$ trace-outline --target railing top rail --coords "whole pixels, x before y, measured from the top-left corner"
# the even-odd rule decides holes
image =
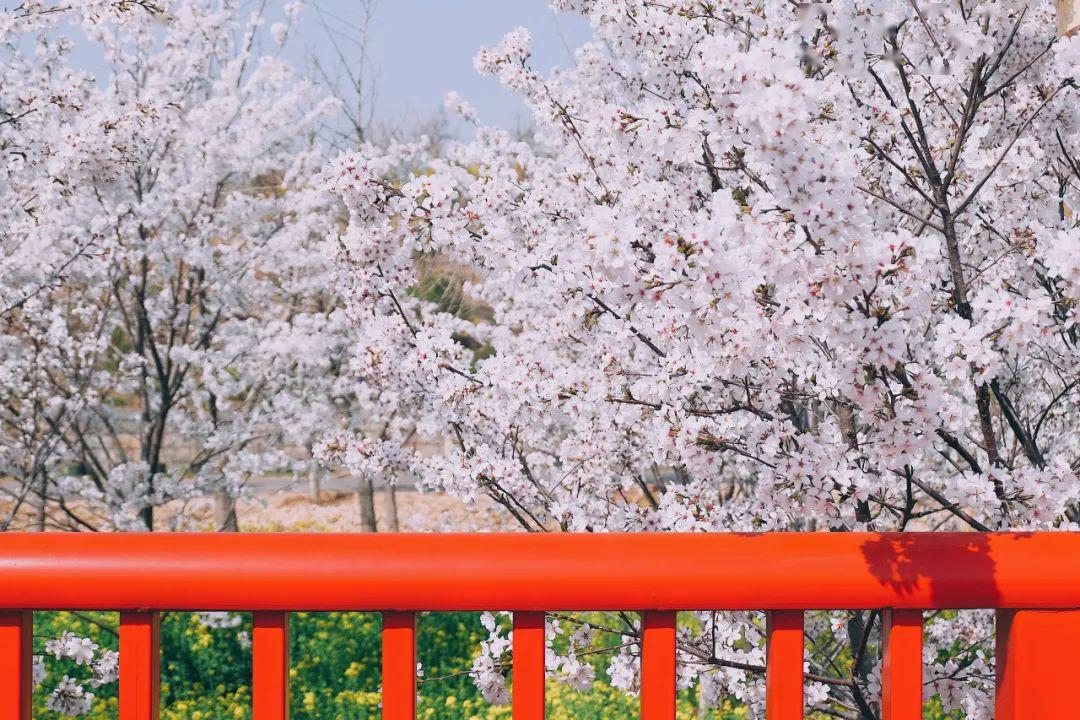
[[[558,610],[950,608],[1080,608],[1080,533],[984,533],[548,534],[77,534],[1,533],[0,538],[0,609],[229,610]]]

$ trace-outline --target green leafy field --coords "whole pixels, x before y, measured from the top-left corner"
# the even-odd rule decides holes
[[[365,720],[379,717],[380,632],[381,622],[379,614],[343,613],[293,613],[291,625],[291,709],[294,720]],[[250,617],[245,615],[237,628],[210,628],[191,613],[168,613],[162,620],[162,720],[244,720],[250,717],[250,649],[241,638],[250,637]],[[440,613],[421,616],[418,631],[418,653],[424,670],[419,686],[418,717],[445,720],[510,720],[510,708],[493,706],[483,700],[467,673],[484,631],[477,613]],[[554,682],[549,684],[548,703],[550,720],[612,720],[637,716],[636,700],[609,688],[601,659],[596,658],[597,680],[592,690],[580,692]],[[45,641],[66,629],[91,638],[103,648],[117,649],[117,614],[56,612],[35,614],[35,653],[42,654]],[[89,669],[49,658],[46,665],[48,674],[35,695],[35,719],[60,720],[59,714],[44,709],[48,691],[64,675],[82,679],[90,677]],[[90,719],[111,720],[116,717],[116,683],[99,689]],[[680,699],[680,718],[717,720],[744,716],[739,708],[700,716],[689,692]]]
[[[379,694],[381,618],[373,613],[293,613],[291,617],[291,716],[296,720],[366,720],[380,717]],[[162,720],[244,720],[250,718],[251,649],[245,639],[250,637],[250,616],[242,614],[239,626],[226,628],[208,627],[193,613],[167,613],[162,620]],[[483,700],[467,673],[484,633],[479,613],[440,613],[421,616],[418,629],[418,654],[424,670],[419,683],[418,718],[434,720],[510,720],[510,708],[493,706]],[[589,691],[578,691],[553,681],[548,686],[548,720],[621,720],[637,716],[637,701],[608,686],[603,655],[592,656],[597,679]],[[45,641],[67,630],[91,638],[103,648],[117,649],[117,613],[35,613],[35,653],[42,654]],[[82,680],[92,676],[87,667],[49,658],[46,664],[47,678],[36,690],[34,717],[40,720],[60,720],[61,716],[46,709],[47,691],[65,675]],[[682,692],[679,699],[678,720],[734,720],[745,717],[745,710],[734,705],[708,712],[699,712],[693,692]],[[113,720],[117,715],[116,683],[99,689],[89,720]]]

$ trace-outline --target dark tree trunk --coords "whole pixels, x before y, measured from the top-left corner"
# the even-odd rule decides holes
[[[360,478],[358,484],[357,501],[360,514],[362,529],[367,532],[378,532],[375,508],[374,489],[373,480],[369,477],[365,476]]]

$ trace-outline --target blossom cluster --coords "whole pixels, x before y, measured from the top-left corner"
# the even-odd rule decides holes
[[[45,645],[45,653],[57,660],[70,660],[77,666],[89,666],[93,673],[91,680],[83,682],[65,675],[51,691],[46,702],[46,707],[65,716],[77,716],[90,711],[95,695],[87,687],[95,688],[116,682],[119,674],[119,654],[115,651],[101,648],[89,638],[78,637],[66,630],[60,637],[49,640]],[[34,662],[35,682],[41,682],[44,675],[44,657],[35,655]]]

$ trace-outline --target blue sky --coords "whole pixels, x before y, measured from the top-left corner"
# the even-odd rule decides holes
[[[482,46],[496,44],[506,32],[523,25],[533,34],[535,67],[543,70],[571,64],[571,51],[593,37],[588,26],[580,16],[554,13],[544,0],[378,0],[370,36],[369,53],[377,95],[374,105],[376,126],[413,126],[440,110],[445,91],[456,90],[476,107],[483,123],[514,129],[530,124],[530,115],[517,98],[501,88],[495,80],[478,77],[473,68],[473,57]],[[343,52],[351,49],[350,41],[358,35],[350,25],[359,23],[362,14],[357,0],[310,0],[301,18],[300,32],[290,40],[293,60],[299,63],[316,54],[327,68],[339,63],[338,55],[327,38],[327,24]],[[284,0],[270,0],[280,5]]]
[[[477,76],[472,61],[479,48],[496,44],[505,33],[521,25],[532,32],[534,66],[541,71],[572,64],[572,51],[592,38],[592,31],[580,16],[551,11],[545,0],[375,0],[375,12],[369,35],[368,54],[376,96],[373,117],[374,128],[412,130],[441,111],[445,92],[455,90],[476,107],[484,124],[515,130],[531,126],[531,114],[514,95],[506,91],[494,80]],[[305,6],[299,25],[290,36],[283,53],[299,70],[317,75],[311,59],[317,58],[330,75],[340,72],[339,51],[357,58],[358,25],[362,22],[361,0],[301,0]],[[99,52],[77,40],[72,61],[101,77],[106,70]],[[284,18],[282,7],[291,0],[265,0],[265,29]],[[241,0],[241,17],[257,10],[264,0]],[[268,32],[262,40],[273,51]],[[460,132],[461,126],[451,124],[450,132]]]

